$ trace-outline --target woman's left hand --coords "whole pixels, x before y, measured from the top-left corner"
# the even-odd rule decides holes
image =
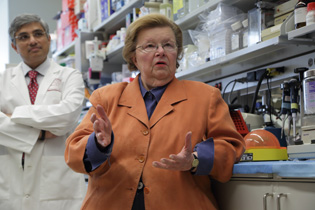
[[[192,132],[189,131],[186,135],[185,140],[185,144],[181,151],[177,154],[172,154],[167,158],[163,158],[159,161],[153,161],[152,165],[157,168],[172,170],[183,171],[187,171],[191,169],[192,165],[193,158],[192,151],[192,145],[191,140]]]

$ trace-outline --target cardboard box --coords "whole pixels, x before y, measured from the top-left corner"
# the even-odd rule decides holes
[[[290,12],[294,10],[295,6],[298,1],[299,0],[292,0],[288,1],[275,7],[274,10],[274,16],[275,18],[282,15]]]
[[[61,50],[65,47],[64,42],[64,30],[60,28],[60,29],[57,30],[57,51]]]
[[[75,4],[74,11],[75,15],[77,15],[83,12],[84,10],[84,8],[83,7],[86,1],[87,0],[75,0]]]
[[[61,19],[61,27],[64,29],[70,25],[75,24],[76,24],[78,20],[77,19],[76,15],[75,15],[73,10],[70,10],[62,12],[60,17]]]
[[[266,41],[267,40],[275,37],[280,36],[280,29],[282,24],[277,24],[279,25],[276,25],[272,27],[265,29],[261,32],[262,41]]]
[[[62,0],[62,11],[64,11],[73,10],[75,5],[75,0]]]
[[[68,26],[64,29],[64,46],[68,46],[77,36],[76,31],[77,28],[77,24],[73,24]]]
[[[114,10],[111,8],[113,8],[112,4],[112,0],[101,0],[101,5],[100,3],[101,9],[100,7],[101,17],[101,21],[103,21],[108,18],[108,17],[114,13]]]
[[[293,11],[291,11],[287,13],[277,17],[274,19],[274,25],[282,24],[290,14],[292,14]]]

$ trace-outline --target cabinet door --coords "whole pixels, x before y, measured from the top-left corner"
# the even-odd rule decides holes
[[[220,183],[215,183],[213,191],[217,199],[219,206],[219,210],[262,210],[266,209],[268,210],[275,209],[276,202],[274,191],[274,182],[262,181],[234,181],[234,180],[224,184]],[[264,208],[264,196],[266,201],[266,205]]]
[[[310,183],[304,182],[279,182],[279,187],[278,192],[276,195],[277,199],[280,199],[279,204],[277,200],[277,205],[279,205],[280,203],[280,209],[283,210],[314,210],[315,208],[315,184],[314,182]],[[279,197],[280,192],[284,195],[283,197],[279,198]]]

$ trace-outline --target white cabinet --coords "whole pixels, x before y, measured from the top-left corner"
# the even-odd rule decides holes
[[[280,206],[282,210],[314,210],[315,208],[315,183],[314,179],[313,182],[278,182],[279,188],[277,196],[277,206]],[[284,196],[285,197],[279,198],[279,196],[281,192]]]
[[[285,210],[315,210],[315,179],[307,180],[298,180],[290,179],[292,180],[272,179],[254,179],[248,178],[245,180],[238,180],[233,179],[227,183],[214,183],[214,193],[218,201],[220,210]]]

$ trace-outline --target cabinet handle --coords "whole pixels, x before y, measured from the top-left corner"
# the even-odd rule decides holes
[[[281,197],[286,197],[287,199],[287,194],[283,193],[281,193],[277,195],[277,210],[281,210],[281,205],[280,201]]]
[[[267,197],[270,197],[268,196],[273,197],[273,193],[265,193],[263,197],[263,209],[266,210],[267,210]]]

